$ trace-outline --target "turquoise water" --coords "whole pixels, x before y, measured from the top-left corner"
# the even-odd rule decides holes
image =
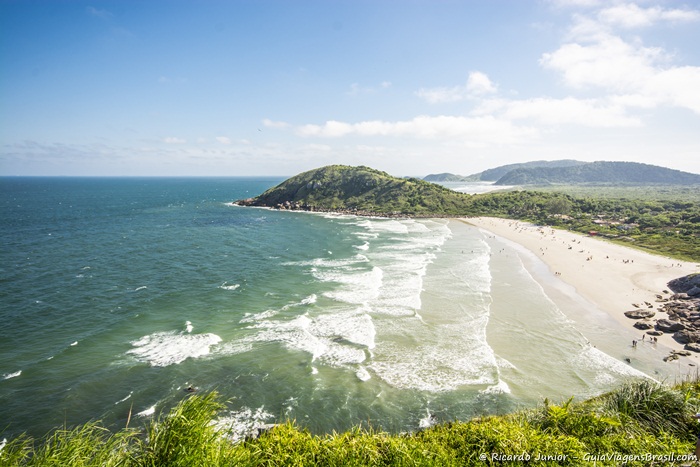
[[[551,398],[594,395],[631,376],[672,374],[652,348],[637,351],[633,366],[623,362],[630,350],[620,344],[621,330],[560,285],[529,273],[524,265],[537,259],[477,229],[455,220],[395,220],[284,212],[232,206],[230,201],[255,195],[281,180],[244,178],[173,179],[124,178],[0,178],[0,319],[0,424],[8,437],[23,431],[40,436],[53,427],[99,419],[112,428],[145,421],[187,396],[186,387],[219,391],[230,403],[220,422],[241,432],[257,423],[270,423],[290,418],[318,433],[364,424],[392,431],[414,430],[438,420],[464,419],[480,414],[506,412]]]

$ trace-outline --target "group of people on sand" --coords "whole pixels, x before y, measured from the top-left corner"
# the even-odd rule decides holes
[[[658,342],[658,340],[656,336],[650,336],[649,342],[654,343],[654,344]],[[638,340],[633,340],[632,343],[632,347],[636,347],[638,343]],[[643,335],[642,337],[642,341],[645,341],[646,335]]]

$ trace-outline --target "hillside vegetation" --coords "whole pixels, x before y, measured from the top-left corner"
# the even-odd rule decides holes
[[[509,164],[486,170],[478,174],[479,180],[486,181],[497,181],[511,172],[515,170],[545,169],[558,168],[564,168],[582,165],[587,163],[582,161],[563,159],[565,160],[546,161],[542,160],[538,161],[533,161],[522,163]]]
[[[237,202],[244,205],[275,207],[282,209],[299,209],[317,211],[344,211],[380,214],[427,215],[457,215],[463,212],[470,196],[418,179],[402,179],[368,167],[353,167],[338,165],[332,165],[299,174],[268,190],[258,197]]]
[[[518,163],[505,165],[486,170],[482,172],[466,176],[458,175],[450,173],[431,174],[423,178],[423,180],[433,182],[448,182],[453,181],[457,182],[464,181],[496,181],[510,172],[517,169],[564,167],[586,164],[584,162],[573,160],[562,160],[548,161],[540,160],[522,163]]]
[[[167,414],[141,428],[125,428],[113,434],[97,423],[91,423],[72,429],[57,429],[39,441],[22,436],[11,440],[0,451],[0,466],[114,466],[133,467],[179,466],[188,467],[244,466],[470,466],[496,465],[519,466],[636,466],[689,464],[693,458],[695,421],[691,416],[700,409],[700,383],[696,381],[670,387],[648,380],[627,383],[617,390],[594,399],[578,403],[571,400],[561,404],[553,404],[546,400],[539,407],[507,415],[479,418],[469,421],[452,421],[412,433],[392,434],[369,428],[356,428],[344,433],[313,434],[292,421],[276,426],[257,437],[236,443],[216,419],[225,413],[226,406],[216,394],[189,395]]]
[[[700,204],[689,194],[682,196],[643,199],[587,196],[574,196],[554,191],[504,191],[475,195],[459,193],[438,185],[416,179],[400,179],[370,168],[334,165],[302,173],[285,181],[255,198],[237,201],[241,205],[264,206],[278,209],[343,212],[361,215],[442,217],[491,216],[523,220],[584,233],[595,231],[597,235],[652,252],[692,261],[700,261]]]
[[[690,173],[647,164],[628,162],[608,162],[601,161],[564,167],[531,167],[517,168],[508,172],[496,181],[496,185],[533,185],[595,183],[650,184],[679,185],[700,185],[700,175]]]

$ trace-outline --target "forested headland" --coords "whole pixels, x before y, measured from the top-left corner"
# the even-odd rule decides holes
[[[597,186],[587,185],[533,188],[526,190],[511,190],[472,195],[457,192],[440,185],[413,178],[398,178],[371,168],[334,165],[302,173],[287,180],[257,197],[238,201],[239,205],[263,206],[277,209],[342,212],[361,215],[431,217],[491,216],[527,221],[603,237],[652,252],[690,261],[700,261],[700,185],[672,186],[658,184],[641,187],[636,185],[616,186]]]

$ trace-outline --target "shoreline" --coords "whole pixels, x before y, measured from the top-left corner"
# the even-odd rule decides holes
[[[658,311],[657,294],[668,298],[671,294],[662,292],[668,289],[667,283],[673,279],[700,271],[700,263],[693,263],[655,255],[600,239],[569,231],[534,225],[523,221],[486,217],[456,219],[463,222],[515,243],[534,254],[548,267],[551,279],[562,281],[575,289],[577,293],[624,327],[637,335],[639,342],[647,339],[646,332],[634,327],[636,320],[625,317],[624,312],[638,308],[634,304],[642,304],[642,308],[647,309],[643,302],[651,303],[656,314],[653,319],[665,318],[667,314]],[[683,351],[684,345],[673,339],[672,334],[658,335],[658,343],[672,351]],[[692,352],[690,357],[681,357],[681,361],[690,365],[700,366],[700,354]],[[623,345],[632,345],[628,341]]]

